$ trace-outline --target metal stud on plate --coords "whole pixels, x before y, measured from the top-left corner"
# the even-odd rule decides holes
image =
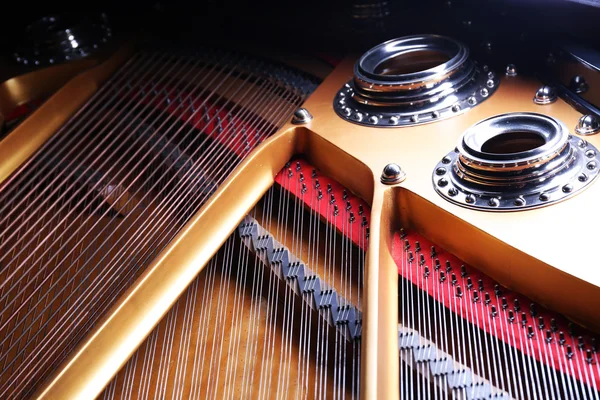
[[[557,96],[556,91],[553,87],[545,85],[539,88],[536,93],[533,99],[534,103],[541,105],[545,105],[553,103],[557,100]]]
[[[512,77],[517,76],[517,69],[515,65],[513,64],[508,64],[506,68],[505,74],[508,76]]]
[[[585,79],[582,75],[574,75],[569,84],[571,90],[577,94],[581,94],[587,91],[589,87]]]
[[[313,119],[312,115],[304,108],[300,108],[295,111],[291,122],[294,124],[304,124],[308,122]]]
[[[576,133],[583,135],[590,135],[597,134],[600,130],[600,120],[595,116],[591,114],[583,115],[579,120],[577,125],[575,129]]]
[[[406,178],[406,174],[399,165],[394,163],[390,163],[384,167],[381,177],[381,183],[389,185],[395,184],[401,182]]]

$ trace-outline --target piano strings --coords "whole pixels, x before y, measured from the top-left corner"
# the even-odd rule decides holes
[[[228,241],[111,383],[100,397],[104,399],[150,398],[358,398],[360,390],[360,323],[365,250],[368,242],[368,206],[332,180],[322,175],[303,160],[296,160],[276,176],[276,183],[244,220],[237,231]]]
[[[527,298],[509,290],[447,252],[437,247],[416,232],[401,230],[394,238],[393,255],[398,266],[400,290],[399,345],[401,363],[400,376],[400,392],[402,398],[533,399],[599,399],[600,368],[597,352],[597,342],[593,334],[556,313],[546,309]]]
[[[262,61],[238,54],[207,50],[201,52],[172,54],[160,51],[142,50],[117,72],[63,128],[49,140],[30,162],[4,185],[0,194],[0,246],[1,250],[0,315],[0,397],[21,397],[33,392],[110,307],[251,150],[285,123],[315,85],[311,79]]]

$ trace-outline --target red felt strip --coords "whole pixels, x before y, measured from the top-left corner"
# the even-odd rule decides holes
[[[165,111],[197,129],[209,137],[223,145],[239,156],[244,156],[251,149],[257,146],[260,141],[260,133],[254,128],[247,126],[245,122],[249,117],[242,119],[235,115],[240,108],[233,104],[221,106],[199,96],[189,96],[189,92],[173,89],[157,85],[148,87],[135,93],[134,97],[139,98],[142,104],[151,104],[157,109]],[[142,95],[147,91],[156,91],[156,96],[149,97]],[[232,142],[231,138],[236,135],[239,139]],[[181,99],[186,99],[184,104]]]
[[[427,293],[447,308],[481,329],[519,350],[546,365],[553,366],[558,370],[588,382],[593,378],[600,387],[600,377],[597,367],[589,368],[586,354],[586,350],[591,348],[592,334],[577,325],[574,336],[569,335],[569,321],[559,314],[546,309],[536,304],[537,317],[533,318],[530,312],[531,299],[500,286],[500,296],[495,295],[496,282],[476,269],[464,264],[460,259],[436,246],[435,249],[442,268],[437,271],[435,267],[435,258],[430,257],[430,249],[433,244],[422,236],[410,231],[404,239],[399,232],[393,238],[393,257],[398,267],[399,274]],[[546,331],[550,328],[551,318],[556,321],[557,331],[552,333],[552,341],[549,345],[546,340]],[[415,259],[412,263],[407,262],[408,254],[404,249],[406,239],[409,243]],[[483,293],[478,293],[479,301],[475,302],[475,291],[479,292],[479,279],[483,284]],[[513,323],[508,322],[508,310],[513,310],[515,318]],[[571,346],[573,356],[569,359],[566,355],[567,344]],[[558,344],[560,331],[564,333],[565,341],[563,345]],[[507,299],[508,308],[503,311],[502,304],[502,296]],[[521,311],[514,311],[515,298],[519,301]],[[415,245],[418,240],[422,249],[420,253],[415,253]],[[419,265],[420,254],[424,254],[426,262],[424,265]],[[467,286],[467,277],[470,277],[474,287],[469,290]],[[599,363],[598,355],[592,351],[593,363]],[[440,282],[440,270],[446,274],[445,282]],[[522,324],[522,312],[526,313],[527,321],[524,327]],[[491,317],[491,307],[496,306],[497,316]],[[452,268],[451,272],[446,272],[446,261],[449,261]],[[544,319],[544,329],[538,326],[540,316]],[[461,265],[465,265],[466,276],[461,276]],[[490,294],[490,302],[486,304],[485,292]],[[533,337],[529,337],[528,326],[533,328]],[[583,349],[579,348],[579,335],[583,340]],[[461,286],[462,296],[457,295],[457,286]],[[425,269],[427,265],[430,275],[425,279]],[[452,272],[456,277],[457,283],[452,284]],[[590,380],[585,378],[584,367]]]
[[[275,180],[278,184],[303,201],[306,206],[316,212],[360,248],[366,251],[367,247],[370,219],[370,208],[366,202],[352,193],[337,181],[321,174],[320,171],[302,159],[295,159],[276,175]],[[319,190],[322,196],[321,200],[316,200],[319,196]]]

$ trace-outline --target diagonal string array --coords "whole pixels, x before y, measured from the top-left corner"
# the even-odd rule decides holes
[[[597,368],[596,342],[591,334],[569,322],[564,317],[538,306],[523,296],[511,292],[481,273],[461,263],[456,257],[434,246],[418,234],[401,231],[394,239],[393,254],[398,266],[401,304],[401,314],[399,318],[400,392],[402,398],[531,399],[596,399],[600,397],[596,384],[600,379]]]
[[[367,227],[349,216],[350,209],[359,207],[348,198],[349,209],[341,210],[314,187],[326,179],[306,169],[306,164],[291,164],[279,174],[278,184],[269,191],[210,263],[100,397],[105,399],[130,398],[137,392],[137,398],[314,398],[359,398],[360,331],[356,326],[357,313],[354,308],[358,301],[358,283],[363,280],[364,252],[351,239],[350,228],[362,231],[364,247]],[[328,213],[328,222],[323,224],[323,213]]]
[[[3,259],[1,300],[6,307],[0,317],[3,338],[0,359],[2,370],[0,392],[12,396],[31,391],[60,361],[80,339],[181,227],[253,147],[276,130],[302,101],[306,92],[274,77],[262,78],[261,69],[270,67],[248,61],[249,71],[236,67],[237,56],[209,54],[205,57],[169,57],[159,54],[137,55],[116,74],[39,153],[25,169],[2,189],[2,247],[10,250]],[[156,79],[154,87],[163,83],[170,89],[163,95],[145,89],[150,79]],[[253,110],[238,106],[244,100],[254,102]],[[16,208],[14,193],[21,195],[23,205]],[[229,123],[217,123],[224,114]],[[119,210],[130,210],[125,213],[115,212],[116,203]],[[267,112],[272,116],[267,121],[262,115]],[[73,180],[76,170],[84,172]],[[233,76],[243,77],[237,80],[225,79]],[[248,140],[251,133],[257,140]],[[57,164],[56,159],[67,160]]]

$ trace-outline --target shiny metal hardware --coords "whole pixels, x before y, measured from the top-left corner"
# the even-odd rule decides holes
[[[394,163],[390,163],[385,166],[380,179],[382,184],[390,185],[399,183],[406,179],[406,174],[399,165]]]
[[[592,135],[597,134],[600,130],[600,120],[596,116],[589,114],[582,116],[579,120],[577,125],[575,129],[576,133],[582,135]]]
[[[545,85],[538,89],[533,99],[534,103],[541,105],[545,105],[553,103],[557,100],[557,96],[556,91],[553,87]]]
[[[505,75],[510,77],[514,77],[518,75],[518,71],[516,66],[513,64],[508,64],[505,71]]]
[[[577,94],[581,94],[586,92],[588,90],[589,86],[585,79],[582,75],[575,75],[571,80],[569,85],[572,91]]]
[[[345,84],[338,92],[334,102],[334,108],[338,115],[346,120],[363,125],[383,127],[395,127],[410,126],[438,121],[467,111],[492,96],[500,81],[487,66],[481,68],[470,59],[468,48],[461,43],[447,37],[432,35],[418,35],[394,39],[374,47],[361,56],[354,66],[354,79]]]
[[[13,55],[17,62],[24,65],[37,66],[50,65],[87,57],[112,37],[112,31],[108,20],[105,14],[98,14],[85,17],[75,17],[71,15],[64,15],[58,14],[44,17],[27,26],[26,31],[18,42],[17,47]]]
[[[304,124],[312,120],[313,116],[304,108],[300,108],[295,111],[291,122],[294,124]]]
[[[583,114],[591,114],[600,115],[600,85],[594,83],[600,80],[600,52],[593,48],[589,48],[575,42],[561,41],[552,50],[546,60],[545,69],[541,71],[541,78],[556,88],[557,94]]]
[[[538,113],[510,113],[492,117],[479,122],[464,132],[455,150],[449,153],[435,166],[432,177],[435,190],[448,201],[467,208],[494,211],[513,211],[540,207],[564,200],[580,191],[596,179],[600,162],[596,148],[585,141],[570,134],[564,124],[553,118]]]

